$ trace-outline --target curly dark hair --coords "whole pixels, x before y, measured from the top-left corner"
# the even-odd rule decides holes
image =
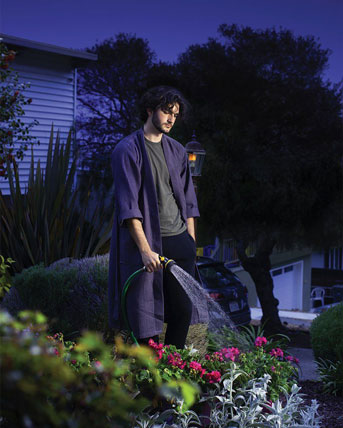
[[[168,110],[177,103],[179,104],[179,118],[185,117],[185,116],[189,108],[189,104],[180,91],[168,86],[160,86],[151,88],[143,94],[140,100],[139,105],[140,118],[145,122],[148,118],[147,109],[154,111],[159,108],[169,111]]]

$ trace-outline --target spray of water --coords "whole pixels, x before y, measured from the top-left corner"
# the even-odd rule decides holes
[[[169,270],[179,282],[192,302],[198,309],[201,312],[208,311],[209,315],[209,330],[213,332],[218,330],[225,326],[237,331],[236,327],[231,320],[228,314],[226,314],[218,303],[214,301],[199,283],[195,279],[176,264],[170,266]]]

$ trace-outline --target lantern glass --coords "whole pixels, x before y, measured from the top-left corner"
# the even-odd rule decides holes
[[[191,174],[193,176],[201,176],[201,173],[204,160],[205,157],[205,153],[195,153],[193,152],[188,154],[188,157]]]
[[[206,153],[202,146],[199,142],[196,141],[195,136],[195,132],[194,132],[192,137],[192,141],[188,142],[185,147],[186,151],[188,155],[188,159],[191,173],[192,177],[201,176],[201,172],[204,160]]]

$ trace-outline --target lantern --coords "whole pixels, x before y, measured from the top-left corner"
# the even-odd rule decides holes
[[[196,140],[195,132],[193,132],[192,140],[186,144],[185,148],[188,155],[188,158],[191,174],[194,178],[195,177],[201,176],[202,167],[206,153],[201,144],[198,142]]]

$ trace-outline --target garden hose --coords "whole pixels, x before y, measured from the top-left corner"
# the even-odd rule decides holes
[[[135,345],[140,346],[132,330],[128,319],[127,312],[127,307],[126,303],[127,295],[128,290],[133,279],[138,275],[146,270],[145,266],[142,267],[130,275],[123,286],[123,290],[121,296],[121,309],[124,322],[131,338]],[[167,258],[163,256],[159,256],[160,261],[165,269],[169,269],[176,261]]]

